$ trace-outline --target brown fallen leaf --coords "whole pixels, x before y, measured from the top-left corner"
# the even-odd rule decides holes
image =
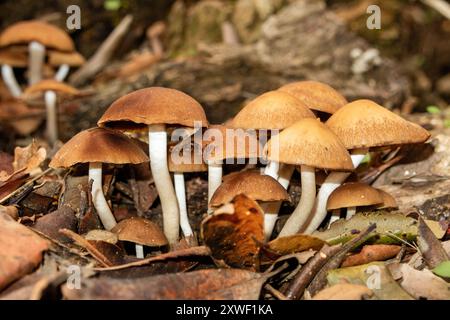
[[[18,220],[19,216],[17,207],[13,206],[4,206],[0,205],[0,212],[3,213],[4,213],[9,216],[15,220]]]
[[[117,76],[122,78],[126,78],[140,73],[144,70],[157,62],[161,59],[161,56],[156,55],[150,52],[143,52],[133,57],[118,70]]]
[[[39,146],[34,140],[31,144],[26,147],[22,148],[17,146],[14,151],[14,159],[13,166],[15,171],[21,170],[25,167],[25,173],[31,174],[36,173],[40,173],[41,171],[39,167],[46,158],[47,154],[45,148]]]
[[[338,284],[329,287],[324,289],[317,293],[311,300],[361,300],[366,297],[370,297],[374,294],[368,287],[361,285],[346,283]]]
[[[76,231],[78,220],[75,215],[75,212],[69,207],[63,205],[57,210],[45,215],[37,220],[35,224],[31,227],[40,232],[50,238],[57,241],[64,243],[69,242],[70,238],[67,237],[59,232],[60,229],[68,229],[74,231]]]
[[[369,263],[375,261],[383,261],[396,256],[401,249],[401,246],[393,245],[376,244],[374,245],[365,245],[359,253],[351,255],[345,259],[341,266],[342,267],[346,267],[360,265]]]
[[[316,250],[320,250],[326,242],[318,238],[308,235],[300,234],[290,236],[277,238],[267,243],[264,247],[269,250],[281,256],[284,255],[307,250],[311,249]]]
[[[33,270],[41,261],[43,251],[48,249],[49,243],[28,228],[16,222],[7,214],[0,212],[0,290],[12,282]]]
[[[242,194],[236,196],[231,203],[218,208],[213,214],[205,218],[201,225],[201,236],[206,244],[211,250],[213,258],[231,267],[242,268],[252,270],[257,270],[259,266],[258,258],[261,245],[264,241],[263,220],[263,212],[257,202]]]
[[[71,290],[64,284],[62,291],[64,298],[71,300],[89,300],[93,299],[98,300],[123,300],[135,299],[146,300],[167,300],[184,299],[193,300],[198,299],[215,300],[219,299],[226,300],[255,300],[259,298],[260,293],[262,286],[271,274],[262,274],[244,270],[236,269],[208,269],[191,272],[161,275],[136,279],[119,279],[101,278],[97,279],[91,278],[83,281],[81,290]]]
[[[442,246],[441,242],[439,241],[431,230],[421,217],[419,217],[418,233],[417,240],[417,244],[422,255],[427,265],[430,269],[434,268],[444,261],[449,260],[449,257]]]

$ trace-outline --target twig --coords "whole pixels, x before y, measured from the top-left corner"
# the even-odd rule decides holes
[[[266,284],[265,287],[266,290],[270,292],[271,295],[279,300],[288,300],[288,298],[282,293],[276,289],[271,286],[270,284]]]
[[[127,33],[130,27],[133,20],[133,15],[126,15],[113,31],[106,39],[99,48],[96,52],[86,63],[86,64],[71,76],[69,82],[74,85],[80,85],[92,77],[96,74],[108,63],[114,52],[120,43],[123,38]]]
[[[450,20],[450,6],[446,1],[440,0],[421,0],[423,3],[429,6],[440,13],[445,17]]]

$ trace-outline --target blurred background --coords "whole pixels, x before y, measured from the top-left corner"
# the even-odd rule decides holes
[[[235,114],[244,103],[259,94],[295,80],[310,79],[326,82],[340,91],[349,99],[370,98],[405,115],[419,112],[439,115],[446,119],[450,88],[450,13],[431,0],[397,0],[393,1],[369,0],[344,1],[340,0],[238,0],[231,1],[211,0],[49,0],[45,1],[7,0],[0,3],[0,30],[20,20],[41,19],[56,24],[71,34],[78,50],[88,62],[114,30],[121,28],[122,34],[114,40],[114,44],[95,72],[80,75],[80,70],[71,73],[68,82],[86,92],[85,97],[63,104],[64,111],[61,116],[63,140],[83,129],[93,126],[106,107],[119,96],[142,87],[160,85],[176,88],[191,94],[203,104],[212,123],[224,122]],[[78,5],[81,11],[81,29],[72,30],[66,29],[67,9],[71,5]],[[379,5],[381,16],[381,29],[368,29],[367,24],[369,5]]]

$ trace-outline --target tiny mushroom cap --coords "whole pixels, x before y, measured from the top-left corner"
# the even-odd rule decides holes
[[[280,91],[269,91],[259,96],[246,105],[234,118],[231,123],[231,126],[235,128],[254,129],[283,129],[304,118],[315,118],[315,116],[311,110],[299,100],[287,93]]]
[[[382,204],[377,206],[377,209],[387,209],[398,208],[398,206],[397,202],[393,196],[387,192],[383,190],[379,189],[377,189],[380,194],[382,198]]]
[[[382,203],[383,201],[382,197],[378,190],[366,184],[357,182],[353,183],[349,182],[342,185],[332,192],[328,199],[327,206],[327,210],[331,210],[343,208],[376,205]]]
[[[244,194],[256,201],[283,201],[289,199],[289,195],[282,185],[276,180],[270,176],[266,175],[262,175],[258,172],[250,171],[244,171],[242,172],[237,172],[229,174],[223,178],[223,182],[215,192],[212,197],[210,203],[211,206],[216,207],[230,202],[236,196],[240,194]]]
[[[208,122],[204,111],[201,105],[194,99],[188,95],[175,89],[159,87],[150,87],[132,92],[118,99],[110,106],[99,120],[97,124],[101,127],[105,126],[126,129],[137,129],[146,127],[152,124],[169,124],[193,127],[195,122],[204,127],[208,127]]]
[[[119,240],[124,241],[132,242],[136,244],[153,247],[157,247],[164,246],[168,244],[168,242],[164,234],[160,228],[153,222],[147,219],[139,217],[132,217],[132,218],[121,220],[111,231],[117,235]]]
[[[71,52],[62,52],[53,50],[48,53],[49,59],[48,61],[51,66],[59,66],[65,64],[72,67],[76,67],[80,66],[85,63],[85,60],[83,56],[79,53],[75,51]]]
[[[271,161],[275,161],[295,165],[306,165],[311,167],[341,171],[350,171],[354,169],[350,155],[338,137],[325,125],[318,120],[314,119],[302,119],[284,130],[278,136],[278,140],[271,139],[266,145],[267,158]]]
[[[32,20],[28,21],[19,22],[5,29],[0,35],[0,47],[2,47],[19,44],[25,44],[34,41],[36,41],[48,48],[56,49],[62,51],[74,51],[75,49],[73,41],[66,32],[59,28],[43,21]]]
[[[109,129],[101,128],[91,128],[80,132],[63,145],[59,151],[55,155],[49,165],[51,168],[68,168],[80,163],[90,163],[94,162],[116,164],[137,164],[150,161],[147,156],[140,147],[136,145],[133,141],[123,134]]]
[[[426,141],[430,136],[429,132],[420,126],[406,120],[385,108],[369,100],[362,99],[350,103],[341,108],[328,119],[326,124],[339,138],[343,143],[347,149],[366,148],[382,146],[392,146],[404,144],[422,143]]]
[[[66,95],[71,96],[75,96],[80,94],[79,90],[71,86],[59,81],[51,79],[46,79],[48,80],[43,80],[35,84],[28,87],[23,93],[22,98],[26,100],[29,99],[34,98],[34,96],[44,93],[46,91],[52,91],[60,93]]]
[[[289,93],[304,103],[310,109],[332,114],[347,103],[347,100],[336,90],[327,84],[315,81],[299,81],[297,82],[289,83],[279,88],[278,90]]]

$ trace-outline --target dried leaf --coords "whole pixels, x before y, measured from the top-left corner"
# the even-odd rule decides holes
[[[37,169],[39,170],[38,173],[42,172],[39,168],[40,164],[46,159],[47,154],[45,148],[39,147],[34,140],[29,146],[23,148],[19,147],[15,147],[14,155],[15,161],[14,159],[13,166],[15,171],[21,170],[25,168],[24,172],[29,174],[36,173]]]
[[[29,229],[13,220],[10,216],[0,211],[0,290],[10,283],[33,270],[41,261],[42,257],[42,252],[48,249],[49,243]]]
[[[326,242],[318,238],[308,235],[299,234],[290,236],[277,238],[269,242],[265,246],[266,248],[280,255],[284,255],[307,250],[311,249],[315,250],[319,250]]]
[[[62,206],[62,207],[53,212],[49,213],[38,219],[32,227],[43,234],[50,238],[59,242],[65,243],[70,241],[70,238],[67,237],[59,232],[60,229],[68,229],[74,231],[76,231],[78,221],[73,210],[67,206]]]
[[[347,267],[365,264],[375,261],[383,261],[396,256],[401,249],[401,246],[393,245],[389,245],[380,244],[376,245],[365,245],[359,253],[350,256],[345,259],[341,266],[343,267]]]
[[[92,279],[87,279],[83,281],[81,290],[71,290],[65,285],[62,290],[63,294],[66,299],[75,300],[108,299],[115,300],[119,299],[162,300],[186,299],[190,300],[195,299],[215,300],[219,299],[230,300],[255,300],[259,298],[260,293],[262,286],[267,279],[269,275],[238,269],[207,269],[185,273],[179,273],[147,277],[136,279],[112,279],[108,278]]]
[[[233,199],[232,203],[221,207],[213,214],[204,219],[201,226],[201,234],[205,243],[211,250],[214,258],[232,267],[243,268],[253,270],[257,270],[258,266],[258,257],[261,246],[264,240],[263,223],[263,212],[259,205],[253,200],[244,195],[238,195]]]
[[[427,225],[421,217],[419,217],[419,233],[417,239],[417,244],[422,255],[426,263],[431,269],[437,267],[441,263],[450,259],[445,251],[441,243]]]
[[[337,284],[330,287],[324,289],[315,295],[311,300],[361,300],[366,297],[371,297],[373,294],[372,290],[371,290],[365,286],[355,284],[344,283],[340,284]]]
[[[19,216],[17,207],[13,206],[4,206],[0,205],[0,213],[3,213],[9,216],[15,220],[18,220]]]
[[[424,221],[436,237],[438,239],[442,239],[446,233],[448,228],[448,224],[445,224],[445,226],[440,222],[432,220],[424,220]]]

